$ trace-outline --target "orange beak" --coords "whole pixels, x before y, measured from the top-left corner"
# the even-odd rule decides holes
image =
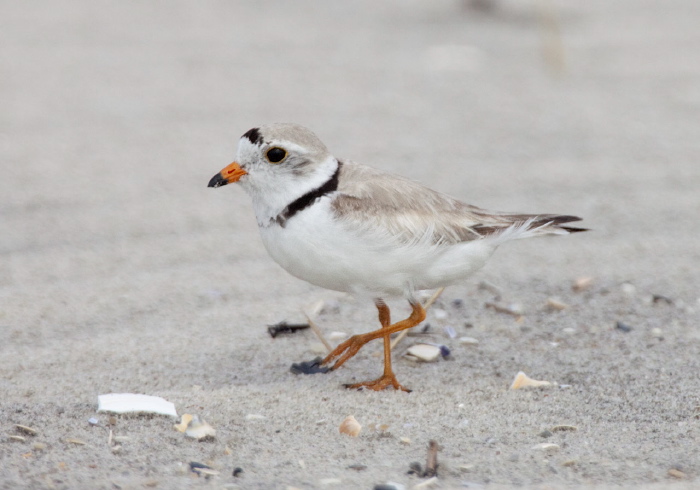
[[[220,172],[213,177],[209,182],[208,187],[219,187],[231,183],[237,182],[242,176],[247,175],[247,172],[241,168],[237,162],[233,162],[227,166]]]

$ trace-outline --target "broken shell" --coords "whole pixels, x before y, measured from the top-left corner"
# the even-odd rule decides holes
[[[15,435],[12,435],[8,436],[8,438],[9,440],[17,442],[25,442],[26,440],[26,438],[22,436]]]
[[[674,478],[681,479],[685,478],[687,475],[683,472],[675,468],[672,468],[668,470],[668,475]]]
[[[76,438],[69,438],[65,440],[66,443],[70,443],[78,445],[86,445],[86,442]]]
[[[408,445],[412,444],[411,443],[411,439],[407,437],[401,437],[399,440],[401,444]]]
[[[34,450],[41,451],[45,450],[47,446],[45,443],[37,442],[38,443],[34,443],[33,448]]]
[[[576,279],[572,285],[572,289],[576,292],[580,292],[585,290],[589,288],[593,283],[593,277],[582,277],[577,279]]]
[[[25,433],[26,434],[34,436],[39,432],[37,430],[27,426],[19,424],[15,424],[15,427],[20,431]]]
[[[191,414],[184,414],[181,416],[181,420],[179,424],[174,424],[174,426],[173,426],[177,431],[181,432],[185,432],[190,422],[192,421],[193,417]]]
[[[493,309],[498,312],[508,314],[517,318],[518,319],[523,316],[523,308],[521,304],[517,303],[512,303],[508,305],[504,305],[494,302],[486,302],[485,307]]]
[[[353,437],[357,437],[360,432],[362,427],[353,415],[347,416],[339,426],[339,432]]]
[[[555,310],[561,311],[566,309],[569,308],[569,305],[563,302],[556,298],[548,298],[547,303],[546,303],[549,308]]]
[[[535,380],[527,376],[524,372],[520,371],[515,377],[511,385],[510,389],[514,390],[526,387],[535,387],[550,386],[553,384],[548,381]]]
[[[219,471],[215,470],[209,466],[201,463],[195,462],[189,462],[190,471],[191,471],[201,476],[211,476],[218,475]]]
[[[532,447],[532,449],[548,452],[554,452],[559,450],[560,446],[556,444],[552,443],[541,443]]]
[[[185,436],[192,438],[199,440],[199,441],[207,439],[215,439],[216,432],[214,428],[210,426],[207,422],[201,419],[196,415],[194,415],[189,423],[185,432]]]
[[[329,340],[336,341],[343,340],[347,338],[348,334],[344,332],[336,331],[332,332],[328,335]]]
[[[434,476],[422,482],[417,484],[412,487],[412,490],[420,490],[424,489],[435,488],[438,484],[438,476]]]
[[[458,341],[460,344],[465,345],[474,345],[479,344],[479,340],[475,338],[466,336],[464,337],[460,337]]]
[[[117,394],[98,395],[98,412],[127,413],[153,413],[177,417],[176,410],[174,404],[160,397],[139,394],[123,393]]]
[[[416,344],[410,347],[409,347],[406,353],[406,357],[413,360],[425,362],[432,362],[437,360],[441,355],[441,351],[440,347],[428,344]]]

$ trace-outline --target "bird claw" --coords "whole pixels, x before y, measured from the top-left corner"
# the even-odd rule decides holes
[[[393,373],[389,375],[383,375],[379,378],[375,380],[343,385],[346,389],[361,389],[365,388],[377,391],[383,390],[391,386],[398,391],[410,392],[413,390],[406,388],[398,382],[394,374]]]

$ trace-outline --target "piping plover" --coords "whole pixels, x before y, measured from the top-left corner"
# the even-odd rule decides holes
[[[271,124],[251,129],[240,138],[236,160],[211,179],[208,186],[216,188],[237,181],[250,196],[264,245],[273,259],[291,274],[312,284],[333,290],[371,296],[378,310],[381,329],[354,336],[343,342],[321,362],[336,369],[357,353],[364,344],[378,338],[384,338],[384,374],[377,380],[346,385],[351,388],[383,389],[389,386],[407,391],[396,379],[391,366],[390,335],[418,324],[425,319],[425,311],[416,299],[415,291],[443,287],[463,280],[481,268],[499,245],[510,240],[545,235],[562,235],[585,230],[566,225],[581,219],[574,216],[550,214],[522,214],[487,211],[452,198],[406,179],[355,163],[335,158],[313,132],[297,124]],[[389,309],[381,298],[398,295],[407,299],[413,310],[408,318],[392,324]]]

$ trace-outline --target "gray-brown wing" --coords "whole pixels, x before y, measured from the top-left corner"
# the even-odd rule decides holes
[[[336,216],[354,227],[388,233],[404,243],[408,243],[426,240],[436,244],[450,244],[479,239],[502,231],[512,226],[529,222],[528,229],[540,229],[542,234],[557,232],[563,233],[581,230],[558,225],[580,219],[573,216],[516,214],[488,211],[462,202],[409,180],[368,167],[350,162],[345,162],[341,170],[338,191],[332,205]]]

